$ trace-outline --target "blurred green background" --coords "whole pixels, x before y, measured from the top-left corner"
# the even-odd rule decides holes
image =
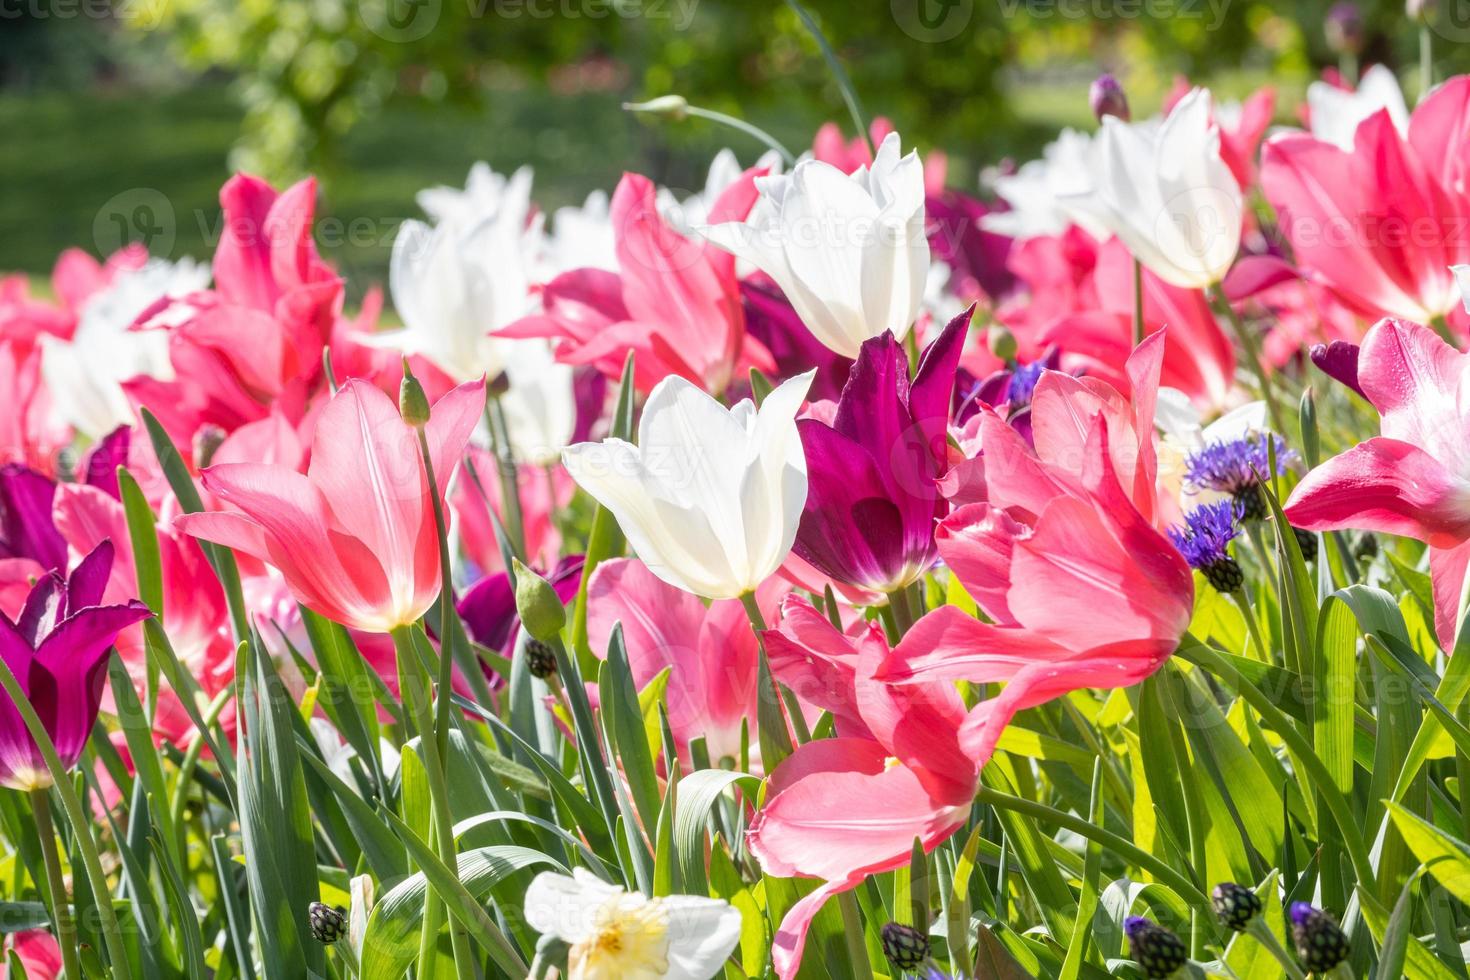
[[[799,152],[825,119],[851,126],[816,44],[781,0],[0,0],[0,170],[8,179],[0,210],[0,268],[45,273],[61,249],[76,244],[97,253],[148,230],[113,221],[119,203],[156,202],[149,215],[173,212],[169,254],[207,257],[218,221],[216,191],[231,169],[246,169],[285,182],[315,171],[322,180],[324,251],[362,287],[383,277],[395,226],[416,213],[412,193],[428,184],[461,183],[471,163],[482,158],[501,171],[532,164],[542,208],[578,202],[593,188],[611,188],[622,170],[639,170],[674,188],[699,188],[710,154],[727,144],[749,163],[762,149],[746,137],[704,122],[635,118],[620,105],[669,93],[751,120]],[[1178,75],[1210,84],[1224,97],[1239,96],[1266,82],[1278,87],[1280,121],[1293,122],[1305,84],[1338,59],[1324,38],[1324,0],[806,0],[848,69],[868,113],[893,118],[907,144],[948,152],[950,184],[974,191],[979,167],[1035,155],[1061,125],[1089,125],[1086,84],[1103,68],[1123,78],[1138,115],[1155,109]],[[1412,85],[1420,42],[1399,1],[1360,3],[1365,62],[1386,62]],[[1432,35],[1437,77],[1465,69],[1470,53],[1449,9]]]

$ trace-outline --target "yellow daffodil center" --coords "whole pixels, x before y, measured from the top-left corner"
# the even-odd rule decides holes
[[[669,942],[667,913],[656,899],[649,899],[639,894],[623,892],[609,899],[598,911],[593,932],[569,950],[569,980],[655,980],[667,974]]]

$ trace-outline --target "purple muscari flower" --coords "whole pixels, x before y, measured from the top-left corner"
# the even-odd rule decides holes
[[[507,574],[502,571],[483,577],[459,599],[456,607],[471,638],[480,645],[510,655],[520,623],[514,593]],[[582,554],[562,558],[548,578],[562,602],[568,602],[576,595],[584,560]]]
[[[1296,458],[1296,454],[1287,448],[1284,440],[1275,434],[1261,434],[1232,440],[1210,443],[1189,455],[1185,462],[1185,483],[1193,490],[1210,490],[1230,495],[1242,509],[1244,520],[1257,520],[1265,516],[1266,504],[1260,488],[1260,481],[1271,473],[1271,447],[1274,446],[1276,474],[1284,473],[1288,463]]]
[[[982,229],[980,220],[994,209],[980,200],[953,190],[947,190],[940,194],[926,196],[926,233],[932,253],[951,269],[950,291],[966,303],[986,298],[997,300],[1005,297],[1015,290],[1018,281],[1007,265],[1013,239]]]
[[[864,343],[840,397],[833,425],[809,418],[798,421],[808,469],[808,494],[793,548],[801,558],[840,583],[890,593],[915,581],[935,561],[934,526],[949,508],[935,485],[947,464],[947,433],[954,382],[972,308],[951,321],[923,353],[912,381],[903,347],[887,332]]]
[[[968,421],[979,411],[982,404],[994,407],[1004,406],[1007,422],[1029,442],[1032,438],[1030,403],[1037,383],[1046,370],[1058,370],[1060,365],[1060,351],[1052,346],[1037,360],[1023,363],[1018,362],[992,374],[966,389],[955,417],[956,424],[961,425]]]
[[[66,579],[53,570],[35,584],[15,623],[0,612],[0,654],[33,705],[66,768],[75,767],[98,716],[108,656],[119,632],[150,615],[148,607],[136,599],[120,605],[99,605],[113,562],[113,546],[106,540],[82,560]],[[51,775],[14,702],[0,690],[0,786],[22,790],[48,787],[52,782]]]
[[[1367,398],[1358,382],[1358,365],[1360,350],[1358,345],[1339,340],[1324,344],[1318,344],[1311,346],[1309,354],[1314,365],[1330,377],[1349,388],[1361,397]]]
[[[1302,966],[1316,975],[1326,975],[1351,955],[1351,942],[1331,915],[1304,902],[1293,902],[1287,910],[1292,936]]]
[[[1167,529],[1169,538],[1191,567],[1200,570],[1217,590],[1224,593],[1234,592],[1243,582],[1243,575],[1239,566],[1229,554],[1228,545],[1238,534],[1243,508],[1233,500],[1221,500],[1192,509],[1185,516],[1185,524]]]
[[[64,568],[68,558],[66,543],[55,527],[52,518],[52,508],[56,485],[49,477],[18,464],[0,465],[0,558],[27,558],[35,561],[45,569]]]

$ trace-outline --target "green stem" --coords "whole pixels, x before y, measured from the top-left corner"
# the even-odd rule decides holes
[[[429,683],[424,667],[414,646],[413,627],[401,624],[392,630],[403,704],[417,731],[427,774],[433,815],[432,836],[440,858],[449,870],[456,871],[458,865],[448,793],[446,771],[427,696]],[[451,921],[450,932],[458,980],[473,980],[474,970],[464,929],[457,921]],[[429,922],[432,913],[437,914],[431,903],[442,899],[431,885],[426,889],[424,919]]]
[[[1203,669],[1210,671],[1230,686],[1249,703],[1286,744],[1315,787],[1336,822],[1360,885],[1370,894],[1377,894],[1375,872],[1359,826],[1350,806],[1336,786],[1331,774],[1315,753],[1311,744],[1270,698],[1247,680],[1215,650],[1186,633],[1177,655]]]
[[[1209,300],[1214,309],[1228,321],[1249,362],[1265,401],[1274,431],[1283,435],[1288,431],[1277,398],[1272,379],[1256,339],[1244,325],[1219,286],[1213,286],[1208,291]]]
[[[1281,944],[1262,916],[1258,915],[1250,921],[1246,931],[1254,939],[1278,961],[1289,980],[1305,980],[1305,976],[1294,959]]]
[[[817,44],[838,86],[857,132],[866,143],[871,154],[875,156],[877,149],[874,144],[855,90],[846,72],[814,18],[798,0],[786,0],[787,4],[798,16]]]
[[[779,154],[787,168],[795,165],[795,157],[785,146],[764,130],[736,117],[719,112],[690,105],[685,108],[685,113],[690,116],[707,120],[729,127],[752,137]]]
[[[894,620],[895,629],[900,639],[911,629],[914,623],[913,613],[908,604],[908,597],[904,589],[900,589],[888,594],[889,604]]]
[[[1422,15],[1423,19],[1419,31],[1419,90],[1417,99],[1421,104],[1433,85],[1432,34],[1428,21],[1430,15],[1427,11]]]
[[[111,899],[111,889],[101,864],[96,842],[92,836],[90,818],[67,775],[67,769],[62,763],[53,742],[27,696],[18,683],[8,664],[0,657],[0,683],[20,713],[34,742],[42,755],[61,800],[73,833],[96,904],[114,975],[119,980],[130,980],[131,974],[126,948]]]
[[[50,808],[49,791],[44,788],[33,788],[29,793],[37,832],[40,840],[44,864],[48,882],[48,890],[66,977],[82,978],[79,959],[75,925],[69,905],[69,898],[65,887]]]
[[[1270,659],[1267,652],[1256,616],[1242,587],[1233,591],[1230,596],[1240,611],[1245,621],[1252,647],[1256,652],[1259,660],[1264,663],[1269,663]]]
[[[1133,264],[1134,310],[1133,333],[1133,346],[1137,347],[1143,340],[1145,335],[1144,306],[1144,291],[1143,268],[1141,261],[1135,258]]]
[[[1213,916],[1213,907],[1210,898],[1182,874],[1152,854],[1139,848],[1131,841],[1078,816],[1021,797],[999,792],[983,786],[978,791],[976,802],[1011,811],[1067,829],[1098,844],[1151,874],[1161,883],[1172,889],[1182,898],[1208,915]]]
[[[872,980],[873,974],[863,935],[861,910],[853,892],[849,890],[839,894],[838,901],[844,927],[844,938],[848,960],[856,980]]]
[[[492,396],[486,403],[486,421],[501,491],[501,505],[506,532],[518,558],[527,561],[523,513],[520,502],[516,466],[511,449],[503,411],[497,398]]]
[[[206,741],[201,730],[190,744],[180,765],[170,809],[173,828],[182,828],[184,808],[193,774]],[[207,707],[202,719],[206,727],[214,725],[224,707],[232,698],[234,688],[226,687],[217,694]],[[179,836],[183,836],[180,829]]]
[[[758,644],[758,712],[757,716],[758,734],[763,766],[773,769],[775,764],[765,761],[769,757],[778,763],[790,755],[793,748],[785,714],[782,710],[783,692],[771,673],[763,636],[766,622],[753,592],[747,592],[740,597]],[[799,721],[804,730],[804,721],[798,713],[792,721]]]

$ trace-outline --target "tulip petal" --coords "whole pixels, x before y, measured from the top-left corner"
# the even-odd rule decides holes
[[[1470,537],[1470,484],[1454,476],[1425,451],[1402,441],[1380,437],[1368,440],[1311,470],[1293,492],[1284,511],[1291,525],[1313,531],[1353,528],[1414,537],[1438,548],[1451,548]]]

